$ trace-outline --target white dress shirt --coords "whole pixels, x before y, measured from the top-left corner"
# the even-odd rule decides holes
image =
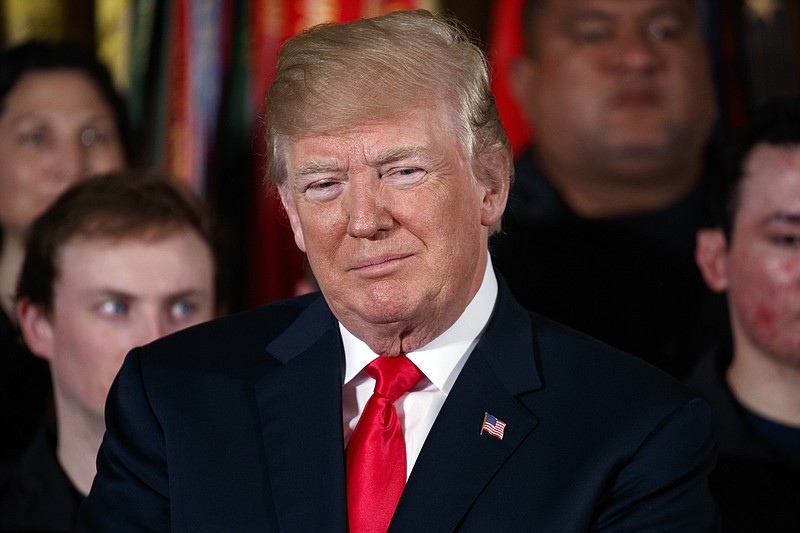
[[[498,290],[497,280],[489,257],[480,288],[463,313],[452,326],[438,337],[423,347],[405,355],[426,375],[418,384],[394,403],[402,427],[406,446],[408,478],[426,438],[450,390],[488,322],[494,307]],[[343,419],[344,437],[346,445],[375,386],[375,380],[362,370],[378,356],[366,344],[351,333],[339,323],[345,354],[345,368],[343,388]]]

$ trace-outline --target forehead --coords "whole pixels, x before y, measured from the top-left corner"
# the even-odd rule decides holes
[[[118,279],[123,280],[139,274],[149,272],[148,277],[157,270],[158,277],[148,281],[155,285],[162,279],[174,278],[182,276],[189,280],[195,272],[205,272],[213,267],[211,250],[208,244],[194,229],[180,228],[168,232],[147,235],[116,238],[100,236],[96,237],[76,236],[69,239],[58,248],[56,259],[60,278],[90,282],[101,280]]]
[[[67,110],[74,107],[102,109],[110,112],[110,107],[99,89],[88,75],[80,71],[72,69],[57,69],[53,70],[33,70],[23,75],[5,97],[2,107],[2,115],[18,112],[41,112],[52,109],[63,109]]]
[[[746,212],[787,208],[800,209],[800,145],[786,145],[778,146],[765,143],[759,143],[753,147],[744,162],[742,179],[739,190],[738,197],[739,212]]]
[[[541,0],[541,7],[534,11],[535,15],[533,19],[537,31],[545,31],[549,29],[553,29],[553,25],[563,24],[573,18],[589,16],[593,16],[611,21],[631,19],[645,19],[649,17],[670,14],[679,14],[685,17],[691,16],[695,11],[694,2],[690,0]]]
[[[419,108],[396,113],[381,119],[364,121],[331,131],[310,133],[292,136],[287,139],[287,162],[291,172],[297,171],[298,166],[306,164],[310,160],[332,158],[330,159],[361,157],[370,160],[376,158],[387,157],[392,153],[422,153],[454,149],[459,145],[442,113],[429,108]]]

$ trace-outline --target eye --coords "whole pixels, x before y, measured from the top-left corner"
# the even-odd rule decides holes
[[[109,316],[118,316],[127,314],[129,310],[129,305],[123,301],[117,300],[111,300],[100,303],[99,310],[101,314]]]
[[[89,147],[95,144],[98,139],[98,134],[96,130],[91,128],[85,130],[81,132],[80,136],[81,144],[85,147]]]
[[[35,130],[31,131],[25,132],[20,136],[21,143],[27,145],[35,147],[41,146],[45,145],[48,141],[49,137],[45,131],[41,130]]]
[[[340,181],[331,179],[321,179],[308,184],[303,191],[303,192],[307,199],[316,202],[324,202],[333,199],[339,195],[343,186]]]
[[[191,316],[195,314],[198,306],[194,303],[189,301],[179,301],[174,303],[173,303],[170,309],[170,314],[172,318],[179,321]]]
[[[607,22],[591,20],[589,21],[582,21],[574,25],[570,33],[572,39],[576,42],[586,44],[590,44],[604,42],[610,40],[613,35],[611,27]]]
[[[676,15],[664,15],[652,20],[647,24],[646,31],[653,39],[666,41],[671,40],[677,40],[685,34],[686,30],[686,24],[680,16]]]
[[[421,181],[426,176],[426,171],[421,168],[415,167],[397,167],[390,169],[381,176],[381,179],[387,182],[394,187],[410,187]]]
[[[771,242],[781,247],[794,248],[800,248],[800,234],[784,233],[786,234],[779,234],[775,235],[770,238]]]
[[[113,138],[113,134],[105,129],[101,128],[90,127],[84,130],[80,133],[80,141],[83,147],[88,147],[108,143]]]
[[[647,30],[649,35],[657,40],[676,40],[680,38],[683,32],[681,28],[677,28],[673,26],[661,24],[650,24]]]

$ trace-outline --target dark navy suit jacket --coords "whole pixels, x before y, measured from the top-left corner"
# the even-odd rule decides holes
[[[395,513],[390,532],[516,532],[641,531],[698,532],[717,530],[717,515],[705,480],[713,465],[712,423],[708,406],[664,373],[572,330],[524,311],[501,282],[497,305],[484,334],[465,365],[426,440]],[[107,431],[98,459],[98,475],[81,512],[78,531],[285,532],[345,532],[347,527],[341,393],[343,352],[337,323],[322,297],[313,295],[269,305],[189,329],[130,352],[112,389],[107,406]],[[507,423],[502,440],[480,430],[486,411]]]

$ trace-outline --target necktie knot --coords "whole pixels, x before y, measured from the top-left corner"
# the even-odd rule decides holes
[[[422,379],[423,373],[404,354],[392,357],[381,356],[372,361],[365,369],[366,373],[376,380],[374,392],[384,396],[393,403]]]

